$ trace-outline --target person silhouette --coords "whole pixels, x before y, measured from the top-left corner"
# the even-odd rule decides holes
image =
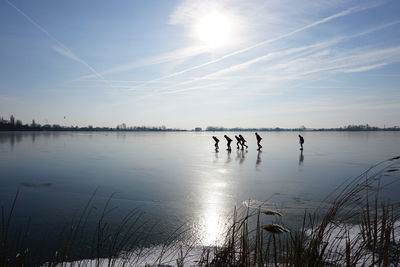
[[[216,137],[214,136],[211,137],[214,139],[215,143],[215,148],[218,149],[219,148],[218,144],[220,140]]]
[[[256,132],[255,135],[257,140],[258,150],[257,148],[258,152],[262,147],[260,143],[262,139],[260,135]]]
[[[237,144],[237,149],[239,149],[239,147],[240,149],[239,144],[241,144],[241,139],[237,136],[235,134],[235,138],[237,141],[236,146]]]
[[[247,150],[248,147],[245,143],[247,142],[242,135],[239,134],[239,137],[241,141],[242,151],[244,148],[245,145]]]
[[[298,135],[299,139],[300,146],[301,146],[300,150],[303,150],[304,138],[300,135]]]
[[[232,139],[230,138],[226,135],[224,135],[224,136],[227,141],[227,148],[228,146],[227,150],[230,151],[231,151],[231,145]]]

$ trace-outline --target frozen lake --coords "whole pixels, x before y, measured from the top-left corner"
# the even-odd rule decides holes
[[[305,139],[304,152],[299,151],[297,132],[261,132],[263,150],[256,151],[256,140],[253,132],[240,133],[247,139],[249,147],[246,151],[237,150],[234,141],[231,152],[226,151],[225,133],[234,139],[235,132],[89,132],[53,132],[23,133],[1,132],[0,137],[0,198],[2,205],[9,206],[19,187],[19,193],[13,221],[17,226],[30,218],[32,238],[38,238],[43,235],[42,230],[63,225],[82,209],[97,188],[93,205],[101,207],[114,192],[111,204],[117,208],[109,215],[111,224],[120,221],[122,215],[134,208],[138,208],[148,216],[162,221],[166,233],[185,223],[192,224],[198,242],[211,246],[221,234],[222,226],[235,206],[241,206],[248,200],[273,202],[277,209],[284,209],[288,217],[301,214],[308,205],[316,205],[346,179],[357,176],[373,164],[400,154],[400,132],[302,132]],[[219,152],[214,151],[213,134],[221,140]],[[393,199],[399,196],[393,193]]]

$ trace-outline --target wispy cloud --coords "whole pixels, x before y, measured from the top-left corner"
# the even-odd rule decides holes
[[[71,50],[67,49],[65,49],[65,47],[55,45],[52,47],[54,51],[63,56],[75,61],[80,62],[81,62],[81,59],[74,54]],[[98,76],[96,75],[95,75],[96,77]]]
[[[140,87],[148,86],[161,81],[179,76],[196,70],[203,69],[208,66],[215,64],[266,45],[292,36],[298,33],[308,30],[335,19],[353,14],[378,6],[378,3],[359,6],[355,6],[321,19],[315,21],[306,25],[273,38],[265,40],[227,54],[207,62],[197,65],[175,72],[135,85],[130,89],[134,90]],[[100,73],[103,75],[119,73],[146,66],[187,59],[194,56],[208,52],[207,49],[201,46],[196,46],[176,50],[157,56],[129,63],[114,67]],[[195,17],[199,17],[199,13],[198,6],[208,6],[204,12],[209,11],[214,5],[221,6],[226,9],[236,5],[221,4],[225,1],[218,2],[210,1],[205,4],[201,1],[188,1],[178,8],[171,17],[171,24],[178,24],[187,25],[191,28]],[[246,23],[245,19],[239,15],[239,11],[232,9],[230,12],[238,26]],[[79,77],[76,81],[94,78],[98,75],[91,74]]]
[[[237,73],[236,78],[240,79],[245,69],[249,68],[253,65],[259,63],[264,63],[258,67],[256,71],[263,82],[270,82],[273,80],[293,80],[303,78],[310,75],[322,72],[329,72],[330,75],[340,72],[359,72],[366,71],[378,68],[400,61],[400,56],[398,47],[383,48],[361,48],[359,47],[342,51],[337,51],[329,48],[343,42],[381,30],[400,23],[399,21],[379,25],[352,35],[347,35],[305,46],[296,47],[274,51],[243,62],[232,65],[211,73],[185,81],[173,84],[169,86],[157,89],[149,95],[154,95],[158,92],[192,84],[200,81],[218,79],[222,78],[228,74]]]
[[[0,96],[0,102],[5,102],[3,103],[7,102],[11,103],[16,102],[20,102],[20,100],[18,98],[9,96],[1,95]]]
[[[399,62],[400,60],[400,46],[394,46],[396,47],[382,48],[360,48],[350,49],[344,52],[332,52],[324,57],[320,57],[313,55],[284,63],[272,67],[276,72],[283,71],[291,73],[297,76],[310,76],[308,75],[324,72],[329,72],[330,74],[352,72],[361,72],[382,67],[389,64]]]
[[[135,60],[129,63],[123,64],[109,69],[101,72],[101,76],[112,74],[124,72],[148,66],[172,62],[179,60],[185,60],[192,57],[205,53],[206,51],[204,47],[198,46],[194,46],[192,47],[188,47],[179,49],[172,51],[156,56],[139,60]],[[98,76],[94,74],[89,74],[91,75],[86,75],[79,77],[76,81],[92,79]]]
[[[256,44],[240,49],[215,59],[195,66],[190,67],[180,71],[176,72],[154,79],[142,84],[136,86],[145,86],[154,82],[175,77],[189,72],[203,68],[208,66],[225,60],[239,55],[249,51],[263,46],[267,44],[273,43],[292,36],[298,33],[308,30],[335,19],[353,14],[369,9],[379,6],[381,4],[375,3],[362,6],[358,6],[352,7],[324,18],[320,19],[301,27],[284,34],[278,36],[270,39],[265,40]],[[246,62],[240,63],[235,66],[228,67],[223,70],[218,71],[214,74],[207,75],[202,79],[206,79],[213,75],[215,76],[218,73],[228,72],[229,70],[238,69],[248,66],[260,61],[264,60],[269,57],[269,55],[265,55],[260,57],[250,60]],[[374,28],[360,34],[366,34],[370,32],[378,30],[382,28],[388,27],[397,23],[398,22],[394,22],[394,23]],[[191,82],[200,80],[203,78],[196,78]],[[187,84],[185,83],[181,83],[177,86]],[[160,92],[160,89],[156,90]],[[154,95],[154,92],[150,93]]]
[[[360,66],[361,67],[350,68],[343,71],[345,72],[362,72],[371,70],[383,67],[389,64],[390,63],[385,63],[380,63],[368,65]]]
[[[226,89],[226,83],[212,83],[210,84],[202,85],[184,88],[170,91],[167,91],[160,94],[171,94],[187,92],[199,90],[211,90],[213,91],[218,88],[221,89]]]
[[[49,32],[43,27],[39,24],[33,19],[20,9],[9,1],[5,0],[6,2],[20,14],[24,17],[34,26],[48,37],[54,41],[57,45],[53,46],[53,50],[57,52],[59,54],[65,57],[80,63],[83,65],[93,73],[96,77],[100,78],[102,77],[94,68],[81,58],[78,56],[73,52],[65,45],[56,38]]]

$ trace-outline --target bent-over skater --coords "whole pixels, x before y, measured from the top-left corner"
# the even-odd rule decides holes
[[[255,134],[257,141],[258,149],[256,150],[260,150],[262,147],[260,143],[262,139],[260,135],[256,132]]]
[[[215,148],[218,149],[219,148],[218,144],[220,140],[216,137],[214,136],[211,137],[214,139],[215,143]]]
[[[232,139],[226,135],[224,135],[224,136],[227,141],[227,150],[230,151],[231,151],[231,145]]]
[[[300,135],[298,135],[299,139],[300,146],[301,146],[300,150],[303,150],[304,138]]]
[[[241,141],[242,150],[243,150],[245,145],[246,149],[249,147],[245,144],[247,142],[242,135],[239,134],[239,137]]]
[[[241,148],[239,146],[241,143],[241,139],[237,136],[235,134],[235,138],[237,142],[236,145],[237,145],[237,149]]]

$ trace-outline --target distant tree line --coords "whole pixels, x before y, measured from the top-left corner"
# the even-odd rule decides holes
[[[400,131],[400,127],[398,126],[386,127],[382,128],[366,124],[364,125],[350,125],[342,127],[336,128],[307,128],[303,126],[296,128],[282,128],[278,127],[272,128],[242,128],[238,127],[232,128],[227,128],[220,126],[208,126],[205,131],[224,131],[222,132],[231,131],[249,131],[253,132],[260,131],[258,132],[269,131],[325,131]]]
[[[172,128],[168,128],[165,126],[154,127],[144,126],[138,126],[128,127],[125,123],[121,124],[114,128],[110,127],[95,127],[91,125],[85,127],[71,126],[63,126],[56,124],[49,124],[41,125],[37,123],[33,119],[30,124],[23,124],[21,120],[16,119],[12,114],[8,120],[7,120],[0,116],[0,131],[187,131],[185,130]]]
[[[117,125],[115,128],[111,127],[95,127],[91,125],[85,127],[71,126],[63,126],[56,124],[47,124],[41,125],[32,120],[31,124],[23,124],[21,120],[17,119],[11,114],[9,121],[0,116],[0,131],[161,131],[188,131],[184,129],[168,128],[165,126],[155,126],[151,127],[147,126],[128,126],[124,123]],[[400,127],[398,126],[386,127],[382,128],[367,124],[363,125],[350,125],[338,128],[306,128],[304,125],[297,128],[282,128],[278,127],[272,128],[244,128],[238,127],[230,128],[226,128],[222,126],[208,126],[205,131],[249,131],[253,132],[260,131],[258,132],[273,131],[400,131]],[[202,130],[199,126],[195,131],[200,131]]]

